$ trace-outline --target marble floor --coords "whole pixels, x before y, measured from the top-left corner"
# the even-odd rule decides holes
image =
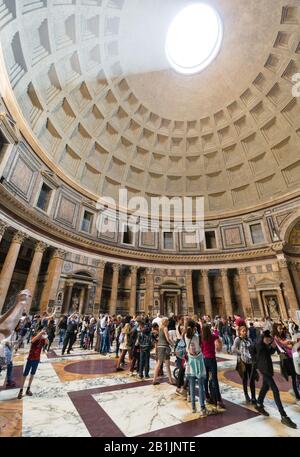
[[[219,378],[221,391],[226,407],[226,411],[216,411],[209,406],[209,416],[204,418],[192,413],[190,403],[175,394],[175,388],[167,383],[166,378],[161,378],[161,384],[153,387],[152,380],[142,381],[129,375],[128,369],[123,372],[115,372],[116,360],[113,353],[104,356],[91,351],[85,351],[75,346],[71,355],[61,356],[55,342],[53,349],[47,354],[43,353],[39,367],[32,386],[33,397],[24,396],[22,400],[17,400],[18,389],[5,389],[5,372],[0,373],[0,437],[135,437],[139,436],[154,437],[194,437],[198,436],[231,437],[300,437],[300,405],[296,404],[290,385],[281,378],[278,364],[274,364],[277,381],[281,391],[281,398],[288,414],[298,425],[298,429],[294,430],[282,425],[271,394],[266,397],[265,406],[270,414],[268,418],[258,415],[254,408],[245,403],[240,381],[235,371],[236,357],[221,353],[218,359]],[[18,385],[21,379],[23,365],[28,353],[28,347],[19,351],[14,358],[14,378]],[[150,376],[153,372],[154,361],[152,359]]]

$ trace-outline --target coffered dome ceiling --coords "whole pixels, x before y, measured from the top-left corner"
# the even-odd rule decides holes
[[[208,2],[219,12],[224,25],[224,36],[220,53],[210,66],[200,73],[192,76],[181,75],[170,69],[165,53],[165,41],[168,27],[174,17],[189,2],[177,0],[0,0],[0,36],[5,66],[16,101],[33,136],[52,163],[77,184],[94,195],[116,197],[119,187],[127,187],[129,195],[204,196],[207,214],[211,215],[257,206],[298,190],[300,182],[300,99],[292,96],[292,76],[300,71],[300,1],[270,0],[212,0]]]

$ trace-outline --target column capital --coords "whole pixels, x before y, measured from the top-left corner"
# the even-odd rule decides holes
[[[201,270],[201,273],[202,277],[206,278],[206,276],[207,278],[209,274],[209,270]]]
[[[118,264],[114,264],[112,265],[113,271],[114,272],[119,272],[120,270],[120,266],[122,265]]]
[[[75,283],[74,281],[66,281],[66,286],[69,287],[73,287]]]
[[[288,260],[287,259],[283,257],[279,257],[278,260],[278,264],[280,269],[287,268],[288,268],[289,264]]]
[[[44,253],[49,246],[50,245],[48,245],[44,242],[40,241],[36,241],[34,250],[36,251],[34,252]]]
[[[247,273],[246,267],[239,267],[238,270],[239,275],[246,275]]]
[[[130,268],[130,272],[133,274],[137,274],[139,267],[134,265],[133,265],[128,268]]]
[[[222,268],[221,270],[220,268],[220,273],[222,277],[228,277],[228,269],[226,268]]]
[[[22,244],[24,241],[24,240],[28,238],[28,235],[20,231],[19,231],[17,232],[13,235],[12,243],[13,242],[18,244]]]
[[[107,262],[102,260],[98,260],[100,261],[97,261],[97,267],[100,269],[104,269],[106,265]]]
[[[9,226],[5,222],[1,221],[0,222],[0,236],[3,236],[5,232]]]
[[[149,275],[153,275],[155,270],[153,269],[155,268],[149,267],[147,268],[146,269],[146,274]]]
[[[52,258],[58,258],[62,260],[64,260],[66,253],[66,251],[62,249],[56,248],[58,249],[55,249],[52,255]]]

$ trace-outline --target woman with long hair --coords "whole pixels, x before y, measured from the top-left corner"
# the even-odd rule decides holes
[[[126,316],[124,320],[122,329],[120,335],[119,339],[120,345],[121,355],[118,361],[116,371],[121,371],[125,370],[120,366],[125,364],[125,357],[127,352],[128,352],[130,361],[131,359],[131,343],[130,339],[131,331],[131,327],[130,322],[131,318],[130,316]]]
[[[292,385],[297,403],[300,401],[300,394],[298,389],[297,380],[297,373],[296,373],[293,361],[293,350],[294,342],[290,339],[288,339],[287,334],[287,329],[283,325],[279,324],[280,325],[274,325],[273,330],[273,334],[275,342],[277,346],[278,352],[285,355],[285,360],[282,361],[284,368],[286,379],[290,377],[292,378]]]
[[[238,331],[239,335],[235,339],[232,348],[232,352],[237,354],[237,369],[242,379],[245,398],[246,402],[256,405],[255,379],[257,376],[257,372],[254,365],[254,361],[251,354],[251,348],[253,344],[251,340],[247,337],[247,329],[245,326],[241,326]],[[248,394],[248,379],[251,393],[251,400]]]
[[[204,361],[207,373],[205,383],[205,389],[207,401],[211,404],[213,404],[219,408],[226,409],[221,397],[219,385],[218,380],[217,369],[216,350],[215,346],[216,342],[222,345],[222,341],[216,333],[212,334],[210,327],[205,323],[202,328],[202,334],[201,349],[204,357]],[[209,386],[210,388],[210,394],[209,391]]]
[[[203,355],[201,349],[200,340],[201,338],[198,332],[196,323],[192,320],[188,320],[185,338],[188,358],[186,372],[189,382],[189,388],[192,406],[193,413],[197,413],[196,404],[196,383],[198,383],[198,395],[200,406],[200,413],[201,417],[207,416],[207,411],[205,405],[205,388],[206,370]]]
[[[159,329],[158,341],[157,346],[157,361],[154,373],[153,385],[161,384],[157,380],[162,363],[165,363],[167,374],[169,379],[169,383],[176,386],[176,382],[172,379],[170,366],[170,362],[171,348],[173,343],[169,337],[168,328],[168,322],[169,322],[168,318],[162,318]]]

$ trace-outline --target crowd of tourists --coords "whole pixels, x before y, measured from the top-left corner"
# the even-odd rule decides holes
[[[50,351],[55,337],[62,355],[70,354],[76,341],[83,350],[93,350],[103,355],[114,354],[116,359],[116,371],[121,372],[128,366],[130,376],[135,376],[141,380],[149,380],[151,375],[153,386],[159,385],[161,380],[165,381],[165,376],[174,389],[174,393],[190,403],[193,413],[197,412],[196,398],[198,398],[200,416],[204,417],[213,412],[226,411],[226,405],[222,398],[218,378],[218,364],[217,353],[223,351],[236,356],[236,369],[240,376],[246,403],[252,404],[259,413],[265,416],[269,415],[264,406],[264,400],[267,393],[271,388],[283,424],[293,428],[298,428],[287,415],[281,402],[279,390],[275,382],[272,356],[276,351],[279,356],[281,374],[288,382],[290,378],[296,401],[300,406],[300,336],[299,327],[293,320],[273,322],[268,316],[261,321],[244,318],[238,315],[228,318],[217,316],[213,319],[209,316],[175,316],[163,317],[158,313],[155,318],[145,314],[129,316],[102,314],[97,318],[91,315],[80,316],[77,312],[55,319],[55,312],[51,315],[45,313],[31,317],[24,313],[15,330],[14,342],[6,344],[7,387],[16,387],[12,378],[13,352],[23,347],[26,341],[30,346],[28,358],[24,371],[18,398],[22,398],[25,379],[30,374],[26,395],[32,396],[31,385],[39,363],[42,351]],[[257,383],[262,376],[262,386],[257,398],[256,394]],[[151,356],[155,361],[154,371],[150,374],[150,364]]]

